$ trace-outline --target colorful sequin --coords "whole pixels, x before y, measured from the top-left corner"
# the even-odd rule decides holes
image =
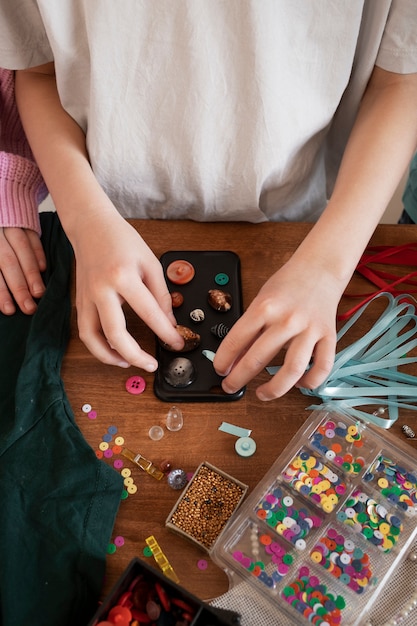
[[[360,473],[365,464],[365,458],[357,454],[364,444],[364,439],[361,434],[359,426],[353,424],[348,426],[344,422],[331,420],[327,420],[317,428],[311,439],[311,445],[327,458],[342,468],[345,472],[356,475]]]
[[[391,513],[381,504],[364,492],[357,488],[353,492],[337,515],[338,520],[350,526],[355,532],[360,533],[369,541],[379,549],[384,552],[389,552],[397,542],[403,527],[402,522],[400,517]]]
[[[330,573],[358,594],[363,593],[371,583],[376,583],[371,568],[369,555],[355,544],[352,540],[344,536],[334,528],[329,528],[324,536],[322,536],[310,552],[310,556],[311,560],[327,569]]]
[[[322,584],[317,576],[311,575],[308,567],[304,566],[299,569],[299,576],[290,584],[284,587],[281,597],[297,611],[301,614],[311,623],[319,625],[337,626],[342,623],[342,611],[346,606],[346,602],[343,596],[330,593],[327,589],[326,585]]]
[[[277,486],[264,495],[256,510],[257,517],[263,520],[270,526],[280,535],[290,542],[299,550],[304,550],[306,546],[305,539],[312,529],[317,528],[321,525],[322,520],[319,516],[312,513],[307,507],[300,504],[288,493],[283,492],[281,487]]]
[[[267,533],[258,532],[255,526],[251,532],[252,544],[252,554],[249,556],[244,548],[237,547],[232,553],[233,559],[249,572],[267,587],[275,589],[277,585],[289,571],[294,559],[292,555],[272,537]]]
[[[365,481],[374,483],[384,497],[391,503],[396,505],[409,516],[415,515],[417,511],[417,474],[410,471],[400,464],[383,455],[378,456],[378,457],[364,476]]]
[[[321,509],[327,513],[331,513],[338,504],[340,499],[346,492],[346,485],[340,476],[334,472],[330,466],[323,463],[316,457],[307,450],[302,450],[289,464],[283,474],[283,478],[287,482],[298,492],[314,501]]]

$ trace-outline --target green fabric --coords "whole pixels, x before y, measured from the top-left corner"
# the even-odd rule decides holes
[[[411,163],[408,177],[402,199],[405,211],[413,221],[415,223],[417,223],[417,153],[416,153]]]
[[[121,498],[122,480],[120,474],[98,459],[77,426],[60,377],[60,366],[69,335],[70,319],[70,297],[69,284],[72,259],[72,252],[56,214],[41,214],[44,247],[47,255],[48,267],[45,277],[47,289],[32,317],[19,312],[9,318],[0,314],[0,620],[1,626],[23,626],[28,623],[37,626],[84,626],[96,609],[104,575],[106,551]]]

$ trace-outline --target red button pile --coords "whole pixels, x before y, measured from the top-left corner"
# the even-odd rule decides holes
[[[100,621],[97,626],[140,626],[144,625],[155,626],[160,618],[166,616],[170,617],[170,623],[181,624],[181,626],[189,626],[193,621],[197,611],[196,607],[166,589],[161,583],[148,581],[141,575],[134,579],[128,590],[121,595],[116,604],[109,611],[105,621]]]

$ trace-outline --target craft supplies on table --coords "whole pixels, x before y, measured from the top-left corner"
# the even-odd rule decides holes
[[[339,410],[325,406],[314,411],[221,534],[210,553],[214,561],[227,572],[233,585],[246,580],[255,591],[262,609],[288,616],[288,624],[314,623],[324,626],[361,626],[416,537],[417,493],[417,455],[406,443],[396,439],[391,434],[357,420]]]

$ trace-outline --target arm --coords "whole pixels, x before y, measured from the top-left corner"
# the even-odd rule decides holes
[[[269,382],[259,387],[257,393],[260,399],[269,400],[282,395],[294,385],[315,388],[325,380],[333,365],[336,343],[336,315],[338,303],[359,259],[408,165],[417,143],[417,74],[401,75],[375,68],[363,100],[343,158],[333,194],[323,214],[289,261],[268,280],[243,316],[234,326],[219,347],[214,362],[217,371],[223,375],[228,374],[222,383],[226,392],[235,392],[255,376],[282,350],[286,351],[283,367]],[[313,366],[305,372],[313,356]]]
[[[47,191],[26,139],[16,106],[14,90],[14,73],[0,68],[0,310],[5,314],[13,314],[16,309],[12,296],[23,313],[32,314],[37,307],[33,298],[41,296],[45,290],[40,272],[45,269],[45,257],[39,237],[40,232],[38,204],[45,196]]]
[[[119,214],[96,180],[88,159],[85,136],[82,130],[61,106],[57,90],[53,63],[17,73],[16,92],[21,117],[32,148],[53,198],[64,229],[72,244],[76,260],[76,301],[80,336],[92,353],[103,362],[126,367],[131,364],[152,371],[158,366],[155,358],[143,351],[127,330],[122,306],[126,301],[144,321],[164,342],[182,348],[183,341],[176,332],[170,297],[159,262],[139,235]]]

